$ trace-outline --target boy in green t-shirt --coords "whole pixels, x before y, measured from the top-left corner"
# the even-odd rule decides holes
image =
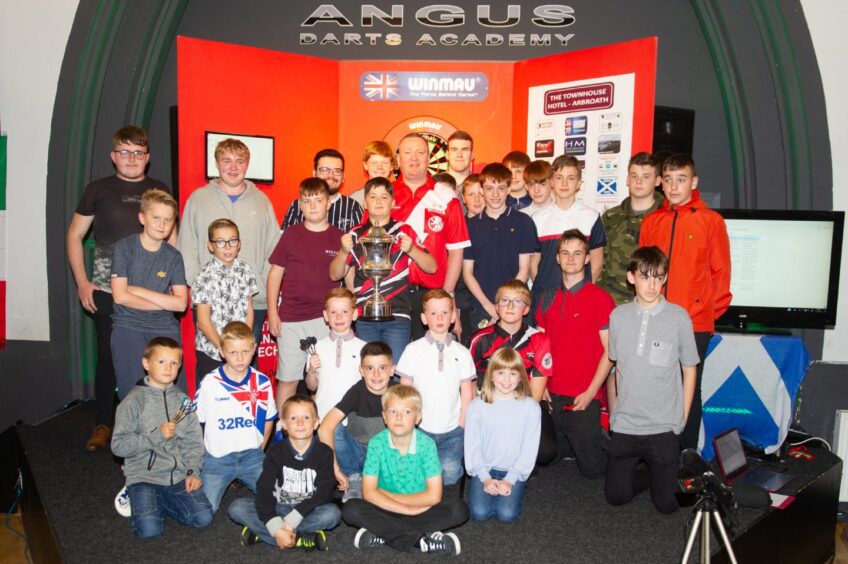
[[[460,543],[456,534],[440,532],[460,525],[468,519],[467,505],[460,499],[442,500],[442,486],[441,469],[434,441],[415,427],[421,420],[421,396],[413,386],[397,385],[389,388],[382,399],[383,415],[387,428],[370,440],[364,467],[362,483],[363,499],[351,499],[343,507],[343,519],[351,526],[360,527],[353,544],[360,549],[370,548],[387,544],[396,550],[407,551],[417,548],[426,553],[443,553],[459,555]]]

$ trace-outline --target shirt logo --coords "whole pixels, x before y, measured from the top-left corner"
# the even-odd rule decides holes
[[[443,219],[439,216],[434,215],[427,219],[428,230],[431,232],[438,232],[442,231],[444,227],[444,223]]]
[[[157,277],[161,278],[165,278],[167,274],[166,272],[162,271],[158,271],[156,274]]]
[[[542,361],[542,367],[546,369],[550,369],[552,366],[552,357],[551,353],[547,353],[543,356]]]

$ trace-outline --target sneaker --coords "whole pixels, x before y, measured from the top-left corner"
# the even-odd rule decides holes
[[[260,543],[261,541],[260,537],[254,534],[249,528],[250,527],[244,526],[241,532],[240,543],[243,546],[251,546]]]
[[[130,499],[127,487],[123,487],[116,496],[114,500],[114,505],[117,512],[122,516],[127,518],[131,517],[131,510]]]
[[[86,442],[85,446],[86,450],[92,452],[97,450],[106,448],[112,435],[112,428],[106,425],[101,424],[94,427],[90,436]]]
[[[424,536],[420,540],[420,548],[422,553],[459,555],[461,550],[460,542],[457,536],[453,533],[434,532]]]
[[[362,475],[358,473],[353,473],[348,478],[348,487],[342,498],[342,503],[346,503],[350,499],[362,499]]]
[[[315,550],[320,551],[328,551],[328,545],[325,532],[323,530],[319,530],[312,533],[298,533],[294,547],[295,548],[303,549],[307,551],[311,551]]]
[[[385,545],[385,540],[364,528],[360,528],[356,534],[354,541],[354,546],[358,549],[365,549],[377,547]]]

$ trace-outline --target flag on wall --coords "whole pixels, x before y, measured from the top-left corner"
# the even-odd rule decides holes
[[[5,348],[6,338],[6,238],[6,174],[7,152],[7,136],[0,136],[0,349]]]

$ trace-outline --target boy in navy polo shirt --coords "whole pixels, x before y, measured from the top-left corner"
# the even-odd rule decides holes
[[[511,175],[509,169],[498,163],[491,163],[484,168],[480,175],[486,207],[482,213],[468,220],[468,228],[471,246],[465,249],[463,269],[463,278],[472,296],[470,311],[471,325],[476,330],[496,321],[498,316],[494,303],[497,290],[501,283],[514,278],[526,282],[529,276],[531,257],[539,250],[535,226],[530,217],[507,206],[507,197]]]

